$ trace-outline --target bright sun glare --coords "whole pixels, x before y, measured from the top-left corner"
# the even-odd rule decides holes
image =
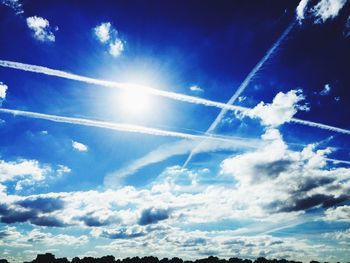
[[[144,115],[148,113],[151,109],[151,99],[149,95],[143,92],[133,90],[131,91],[124,91],[120,98],[121,102],[122,109],[128,113],[129,114],[140,114]]]

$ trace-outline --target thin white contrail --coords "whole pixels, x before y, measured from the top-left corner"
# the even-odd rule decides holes
[[[63,71],[52,69],[45,67],[4,60],[0,60],[0,66],[10,68],[26,71],[38,73],[74,80],[79,81],[86,83],[93,84],[105,87],[122,89],[126,90],[129,89],[137,90],[172,99],[180,101],[219,108],[223,110],[238,111],[244,113],[248,113],[251,109],[246,107],[234,105],[230,105],[223,103],[211,100],[201,98],[193,96],[190,96],[179,93],[164,91],[141,85],[127,83],[123,83],[104,80],[97,79],[83,76]],[[294,118],[290,121],[300,124],[323,129],[335,132],[338,132],[350,135],[350,131],[343,129],[327,125],[299,119]],[[213,127],[214,122],[211,126]],[[209,137],[211,135],[206,135]]]
[[[128,90],[134,90],[149,93],[158,96],[169,98],[175,100],[196,104],[207,106],[216,107],[221,109],[225,109],[233,111],[237,110],[240,111],[245,111],[245,108],[243,107],[232,105],[227,105],[224,103],[218,102],[197,97],[173,92],[165,91],[142,85],[127,83],[110,81],[97,79],[79,75],[63,71],[40,66],[10,61],[4,60],[0,60],[0,66],[20,70],[37,73],[68,79],[101,86],[109,88],[114,88]]]
[[[345,134],[350,135],[350,130],[345,129],[332,126],[315,122],[303,120],[297,118],[293,118],[292,117],[291,122],[308,126],[313,127],[314,127],[322,129]]]
[[[257,73],[280,45],[282,41],[286,38],[293,28],[295,24],[295,19],[293,19],[293,22],[288,26],[277,40],[264,56],[255,66],[240,85],[237,90],[225,105],[232,105],[241,94],[245,90]],[[211,134],[216,128],[220,123],[222,119],[227,112],[227,108],[222,108],[220,112],[214,121],[207,130],[205,134]],[[193,149],[187,158],[183,166],[185,168],[192,158],[196,153],[196,151],[201,147],[202,141]]]
[[[231,143],[236,142],[238,146],[253,148],[257,147],[258,140],[251,139],[239,138],[228,136],[213,136],[201,135],[170,131],[147,127],[129,124],[109,122],[88,119],[82,118],[68,117],[46,114],[34,112],[0,108],[0,113],[12,114],[31,118],[40,119],[56,122],[73,124],[87,126],[109,129],[119,131],[145,134],[159,136],[173,137],[185,139],[198,140],[208,139],[218,141],[227,142]]]

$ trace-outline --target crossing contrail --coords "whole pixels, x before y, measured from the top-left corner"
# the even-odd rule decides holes
[[[0,66],[3,67],[37,73],[68,79],[101,86],[109,88],[114,88],[126,90],[131,90],[149,93],[158,96],[169,98],[175,100],[196,104],[197,104],[235,111],[236,110],[245,112],[246,108],[239,106],[231,105],[227,105],[224,103],[218,102],[197,97],[173,92],[165,91],[142,85],[104,80],[97,79],[79,75],[63,71],[40,66],[10,61],[4,60],[0,60]]]
[[[49,75],[96,85],[111,88],[115,88],[127,90],[137,90],[155,95],[169,98],[175,100],[196,104],[218,108],[222,110],[216,119],[222,118],[223,114],[227,112],[227,110],[232,111],[238,111],[244,114],[248,113],[251,109],[243,106],[231,105],[215,101],[192,96],[190,96],[179,93],[164,91],[156,89],[146,86],[129,83],[124,83],[97,79],[79,75],[63,71],[40,66],[4,60],[0,60],[0,66],[3,67]],[[348,130],[324,124],[293,118],[290,121],[299,124],[314,127],[331,131],[350,135],[350,130]],[[206,133],[208,133],[216,128],[218,121],[214,121]],[[240,87],[244,84],[245,88],[249,83],[248,76]],[[265,55],[264,63],[268,59]],[[259,70],[253,69],[255,73]],[[212,136],[207,134],[208,138]],[[249,79],[253,78],[253,74]],[[276,46],[274,50],[278,47]]]
[[[124,132],[128,132],[146,134],[150,135],[172,137],[185,139],[198,140],[207,139],[224,142],[231,143],[237,143],[237,145],[246,148],[256,148],[259,144],[259,140],[240,138],[228,136],[213,136],[201,135],[178,132],[164,130],[129,124],[121,123],[108,122],[82,118],[68,117],[46,114],[34,112],[1,108],[0,109],[0,113],[10,114],[15,115],[22,116],[30,118],[48,120],[48,121],[64,123],[87,126],[102,128]]]
[[[255,66],[240,85],[237,90],[225,105],[232,105],[241,94],[245,90],[252,80],[256,74],[262,67],[265,63],[267,61],[280,45],[282,41],[286,38],[293,28],[295,24],[295,20],[293,18],[293,22],[288,26],[277,40],[264,56]],[[222,108],[220,112],[214,121],[210,126],[205,133],[210,135],[216,128],[220,123],[222,119],[227,112],[227,108]],[[192,158],[196,153],[196,152],[201,146],[202,142],[200,142],[190,153],[183,166],[185,168]]]

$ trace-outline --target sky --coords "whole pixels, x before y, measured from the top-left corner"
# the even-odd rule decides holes
[[[91,256],[98,257],[111,254],[118,258],[152,255],[160,257],[194,259],[211,255],[223,258],[237,257],[254,259],[258,257],[344,262],[350,258],[350,83],[350,4],[347,0],[289,1],[268,0],[250,1],[135,1],[42,1],[0,0],[0,256],[14,262],[31,260],[39,253],[50,252],[59,257]]]

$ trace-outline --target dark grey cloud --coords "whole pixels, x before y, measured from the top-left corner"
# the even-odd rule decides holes
[[[260,176],[257,178],[261,178],[260,174],[266,175],[273,178],[277,177],[283,172],[289,171],[288,170],[290,166],[293,162],[290,160],[278,160],[273,162],[267,163],[263,163],[255,165],[254,169],[255,167],[256,173]]]
[[[88,214],[89,215],[80,216],[82,217],[77,218],[78,220],[83,221],[83,223],[87,226],[92,227],[96,227],[105,226],[110,224],[115,221],[109,219],[103,220],[102,220],[98,218]]]
[[[38,197],[40,198],[32,198],[19,201],[16,204],[24,208],[26,208],[40,212],[47,213],[53,212],[57,210],[60,210],[64,208],[64,203],[62,199],[47,197],[49,198]]]
[[[62,227],[66,225],[63,222],[57,218],[53,216],[47,216],[43,214],[50,213],[64,208],[64,203],[61,199],[51,198],[45,198],[39,197],[37,198],[30,198],[15,202],[14,204],[0,204],[0,214],[1,218],[0,221],[3,223],[9,224],[29,221],[31,223],[36,225],[43,226]]]
[[[103,237],[111,239],[130,239],[145,236],[146,234],[146,232],[140,231],[132,232],[128,232],[127,229],[123,229],[113,232],[102,231],[101,237]]]
[[[158,223],[160,221],[168,219],[170,215],[170,211],[168,209],[164,209],[148,208],[149,209],[144,209],[141,214],[141,216],[138,223],[140,224],[138,225],[145,225]]]
[[[348,195],[342,195],[338,197],[331,195],[319,194],[315,194],[315,195],[303,197],[304,198],[297,197],[296,196],[294,200],[291,200],[284,205],[280,204],[281,205],[282,205],[279,209],[279,211],[284,212],[289,212],[306,210],[312,208],[320,206],[324,208],[328,208],[334,206],[335,206],[345,201],[346,201],[350,200],[350,196]]]
[[[65,224],[60,220],[54,217],[50,216],[41,216],[39,217],[35,217],[31,219],[30,220],[31,223],[40,226],[58,227],[63,227],[68,226]]]

